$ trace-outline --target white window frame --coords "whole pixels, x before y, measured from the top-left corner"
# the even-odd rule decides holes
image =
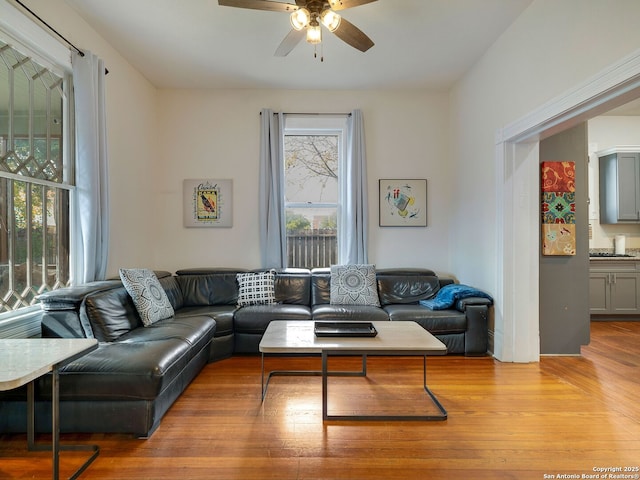
[[[72,67],[71,62],[71,55],[68,47],[62,44],[15,6],[6,2],[0,2],[0,39],[24,55],[29,57],[58,76],[65,78],[64,87],[64,95],[68,98],[72,95],[71,86]],[[67,108],[72,102],[65,101],[63,105],[63,153],[64,183],[50,185],[69,190],[69,227],[71,233],[75,229],[73,212],[75,203],[74,199],[75,186],[73,162],[75,147],[73,128],[73,112]],[[11,312],[0,313],[0,330],[13,328],[13,321],[20,321],[41,310],[39,305],[32,306],[19,308]],[[74,270],[73,244],[71,242],[69,250],[69,258],[70,270]],[[33,183],[46,184],[44,181],[34,180]]]
[[[340,178],[343,173],[347,148],[346,144],[347,132],[347,115],[342,115],[286,114],[283,137],[290,136],[309,136],[316,135],[321,136],[338,135],[338,184],[340,184]],[[341,206],[340,189],[338,185],[338,194],[337,203],[327,202],[307,203],[291,202],[287,202],[286,195],[286,188],[283,192],[284,197],[284,207],[285,211],[289,208],[336,208],[337,223],[336,232],[340,224]],[[339,250],[340,246],[337,242],[337,254],[339,259]],[[282,220],[286,223],[286,214]]]

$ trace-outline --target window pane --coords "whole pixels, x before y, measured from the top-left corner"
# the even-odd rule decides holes
[[[288,267],[309,268],[327,267],[337,262],[336,208],[286,208],[287,228]]]
[[[285,135],[285,202],[290,203],[337,203],[338,197],[338,135]]]
[[[29,58],[0,42],[0,170],[35,178],[62,183],[63,164],[61,143],[63,126],[62,117],[64,96],[62,91],[63,79],[45,69]]]
[[[338,134],[285,135],[285,195],[288,266],[302,268],[326,267],[337,262],[337,224],[339,145],[340,139]]]
[[[66,189],[53,188],[0,178],[0,313],[35,304],[37,295],[43,292],[68,285],[69,279],[68,204],[69,193]]]
[[[335,230],[337,227],[337,207],[310,207],[290,208],[286,208],[286,225],[287,233],[295,233],[305,229],[328,230]]]

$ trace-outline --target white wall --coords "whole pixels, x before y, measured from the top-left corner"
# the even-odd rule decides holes
[[[108,146],[110,161],[111,230],[108,275],[117,275],[117,268],[122,265],[154,267],[154,232],[158,213],[155,206],[157,183],[156,179],[158,155],[156,102],[156,89],[62,0],[26,0],[25,4],[54,27],[80,49],[88,49],[103,59],[109,72],[106,83]]]
[[[540,338],[538,245],[539,241],[539,192],[537,188],[539,171],[537,139],[532,138],[530,144],[505,144],[498,134],[533,131],[552,122],[551,113],[575,112],[576,103],[562,103],[560,99],[603,72],[612,64],[637,51],[640,46],[640,30],[635,26],[640,10],[640,1],[620,0],[613,3],[596,0],[535,0],[452,90],[451,105],[453,162],[456,179],[456,223],[452,229],[452,268],[459,274],[461,281],[479,286],[496,295],[492,330],[495,334],[494,352],[499,359],[507,361],[536,361],[539,357]],[[551,110],[539,109],[552,104]]]
[[[535,0],[452,90],[451,103],[452,165],[456,188],[451,212],[454,219],[451,232],[452,268],[463,281],[495,293],[497,283],[496,268],[498,258],[496,228],[496,193],[505,179],[496,179],[495,135],[497,131],[581,83],[621,58],[640,48],[640,29],[636,27],[640,14],[640,3],[635,0],[617,0],[613,2],[598,0]],[[522,198],[516,209],[525,208],[534,199]],[[537,255],[539,252],[522,252],[522,255]]]
[[[232,266],[254,268],[260,267],[258,235],[258,202],[259,112],[262,107],[285,112],[348,112],[355,108],[363,110],[367,151],[370,216],[369,260],[381,267],[427,267],[442,272],[450,272],[449,247],[451,184],[447,145],[448,131],[448,97],[446,93],[419,91],[368,91],[234,90],[170,90],[159,91],[159,119],[160,167],[158,212],[162,212],[155,243],[157,267],[169,270],[202,266]],[[184,228],[182,221],[182,181],[188,178],[233,178],[233,228]],[[424,228],[382,228],[378,226],[378,178],[426,178],[428,182],[428,226]]]
[[[415,91],[337,91],[326,92],[294,90],[157,90],[62,0],[27,0],[26,4],[78,46],[92,51],[104,59],[110,72],[107,78],[108,125],[110,162],[111,226],[108,276],[116,275],[119,267],[145,267],[170,270],[200,266],[233,266],[254,268],[260,265],[257,220],[259,110],[265,107],[292,112],[347,112],[357,107],[363,110],[369,170],[368,175],[370,206],[370,261],[381,267],[428,267],[442,273],[451,273],[449,236],[452,183],[448,146],[448,95],[443,92]],[[234,180],[234,218],[232,229],[186,229],[182,223],[182,180],[187,178],[230,178]],[[402,228],[378,227],[378,178],[426,178],[428,182],[428,226],[424,228]]]

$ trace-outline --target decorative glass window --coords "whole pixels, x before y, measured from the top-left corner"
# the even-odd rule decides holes
[[[69,149],[67,145],[69,100],[67,93],[67,79],[41,65],[12,46],[0,41],[0,313],[36,304],[36,296],[43,292],[68,285],[70,276],[69,247],[69,203],[72,178],[68,161]]]

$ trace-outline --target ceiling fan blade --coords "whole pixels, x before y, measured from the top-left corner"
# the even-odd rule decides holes
[[[358,28],[343,17],[338,28],[333,33],[346,43],[359,50],[364,52],[374,46],[374,42]]]
[[[299,6],[289,3],[264,0],[218,0],[219,5],[233,7],[260,10],[283,12],[291,12],[298,10]]]
[[[299,31],[292,29],[283,40],[279,46],[276,50],[274,54],[275,56],[282,57],[287,56],[298,44],[305,36],[306,34],[304,30]]]
[[[366,4],[371,3],[378,0],[328,0],[331,9],[336,11],[354,7]]]

